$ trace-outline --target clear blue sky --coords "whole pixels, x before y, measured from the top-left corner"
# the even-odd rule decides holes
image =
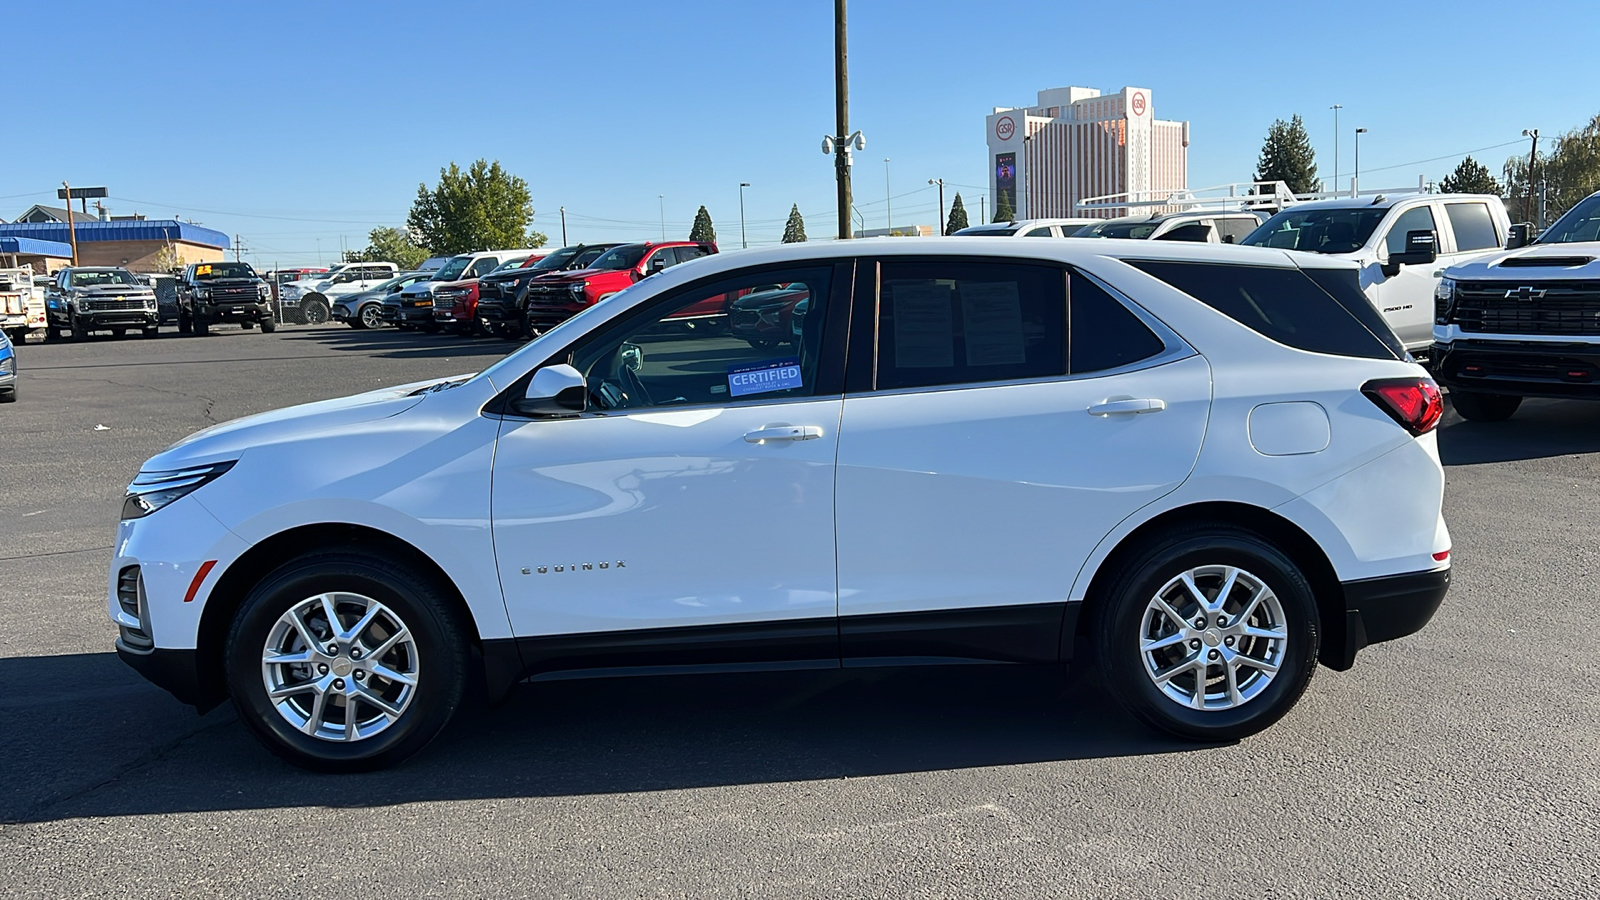
[[[832,4],[828,0],[658,3],[302,2],[161,4],[69,1],[13,3],[8,11],[7,80],[10,110],[48,110],[8,133],[0,165],[0,218],[11,219],[33,202],[51,202],[61,180],[110,188],[112,212],[187,217],[243,238],[259,264],[332,261],[342,241],[359,248],[371,226],[402,223],[418,186],[451,161],[496,158],[531,184],[538,228],[560,241],[557,207],[566,206],[571,241],[659,237],[658,195],[663,195],[668,236],[684,236],[699,204],[709,207],[724,247],[738,247],[741,180],[751,243],[776,242],[791,203],[798,203],[813,239],[834,233],[832,166],[818,146],[833,125]],[[1528,126],[1549,135],[1577,127],[1600,111],[1594,40],[1600,33],[1600,3],[1346,2],[1317,8],[1278,3],[857,2],[850,9],[851,124],[869,138],[855,168],[856,201],[870,228],[884,225],[885,157],[889,157],[895,224],[935,222],[936,195],[926,180],[942,176],[976,210],[987,174],[984,117],[993,106],[1027,106],[1041,88],[1079,84],[1111,91],[1130,84],[1150,87],[1157,117],[1191,121],[1190,186],[1247,180],[1272,119],[1304,115],[1325,176],[1333,167],[1332,103],[1341,103],[1342,169],[1351,168],[1350,132],[1362,125],[1363,183],[1386,186],[1446,175],[1465,151],[1516,142],[1477,154],[1496,174]]]

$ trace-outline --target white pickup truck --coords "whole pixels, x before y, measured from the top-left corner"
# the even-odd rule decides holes
[[[42,286],[35,285],[32,269],[22,268],[0,269],[0,330],[6,333],[15,344],[24,344],[28,333],[45,329],[45,305]]]
[[[281,286],[279,292],[279,309],[282,319],[302,324],[323,324],[329,321],[332,299],[367,290],[398,275],[398,266],[389,262],[352,262],[335,265],[326,272]]]
[[[1243,244],[1313,252],[1351,260],[1360,264],[1360,286],[1410,352],[1419,357],[1427,355],[1434,341],[1434,294],[1445,269],[1505,249],[1512,227],[1499,196],[1466,194],[1381,194],[1297,203],[1279,212],[1243,240]]]

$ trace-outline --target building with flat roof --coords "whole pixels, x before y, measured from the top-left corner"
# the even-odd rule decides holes
[[[230,238],[220,231],[176,220],[123,219],[103,220],[91,217],[74,223],[78,252],[77,264],[87,266],[122,266],[134,271],[157,271],[156,256],[170,245],[181,263],[222,261],[230,244]],[[47,221],[0,224],[0,238],[22,238],[70,246],[73,237],[66,222]]]
[[[36,274],[43,275],[52,273],[71,263],[71,249],[69,244],[32,238],[0,236],[0,266],[8,268],[29,267]]]
[[[1038,105],[1025,108],[995,108],[986,120],[990,167],[989,192],[993,210],[1004,193],[1017,219],[1078,216],[1111,217],[1128,214],[1128,208],[1077,210],[1076,204],[1090,197],[1130,193],[1146,196],[1187,189],[1188,122],[1155,120],[1151,90],[1130,86],[1110,95],[1091,88],[1067,87],[1038,91]],[[1161,212],[1166,208],[1147,208],[1140,211]]]

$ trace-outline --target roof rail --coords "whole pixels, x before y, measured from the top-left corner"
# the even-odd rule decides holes
[[[1295,195],[1282,180],[1233,183],[1202,188],[1170,191],[1135,191],[1089,197],[1074,203],[1075,212],[1098,210],[1128,210],[1131,215],[1135,211],[1197,211],[1212,210],[1222,212],[1281,208],[1312,197]]]

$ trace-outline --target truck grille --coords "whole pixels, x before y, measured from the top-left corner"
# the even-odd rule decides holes
[[[88,299],[80,301],[81,310],[98,312],[115,311],[143,311],[148,306],[154,306],[154,301],[141,298],[121,298],[117,299]]]
[[[116,589],[118,605],[123,613],[138,620],[138,627],[119,625],[121,641],[128,649],[138,652],[150,652],[154,647],[147,623],[145,597],[140,566],[130,566],[121,570],[118,576]]]
[[[259,296],[256,286],[250,285],[244,286],[236,286],[214,287],[210,289],[210,296],[213,302],[235,302],[242,301],[255,302]]]
[[[1520,285],[1514,282],[1463,282],[1458,284],[1456,302],[1450,318],[1465,332],[1493,334],[1551,335],[1591,336],[1600,335],[1600,281],[1547,281],[1529,285]]]

